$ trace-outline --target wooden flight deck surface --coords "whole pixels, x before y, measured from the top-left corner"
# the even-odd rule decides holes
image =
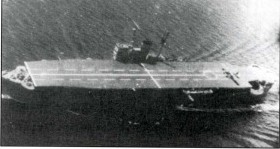
[[[250,87],[248,83],[243,83],[237,80],[238,84],[231,79],[227,78],[222,69],[226,66],[226,64],[209,62],[158,62],[155,64],[139,63],[141,64],[126,64],[112,60],[53,60],[51,61],[41,61],[25,62],[25,65],[34,83],[35,87],[53,87],[51,86],[70,87],[97,89],[117,89],[146,88],[150,89],[173,88],[245,88]]]

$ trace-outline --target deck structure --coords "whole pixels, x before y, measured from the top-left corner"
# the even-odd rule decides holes
[[[146,89],[193,88],[248,88],[250,87],[249,83],[238,79],[233,80],[226,76],[225,70],[230,69],[231,66],[226,63],[192,62],[185,63],[183,62],[159,62],[156,64],[138,63],[140,64],[125,64],[117,61],[109,60],[64,60],[62,61],[47,61],[25,62],[26,67],[36,88],[37,87],[49,87],[53,86],[66,87],[72,87],[94,89],[131,89],[129,88],[137,89],[141,88]]]

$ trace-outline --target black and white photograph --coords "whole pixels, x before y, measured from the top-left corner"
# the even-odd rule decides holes
[[[1,147],[128,147],[207,148],[279,148],[279,64],[280,30],[280,0],[1,0]]]

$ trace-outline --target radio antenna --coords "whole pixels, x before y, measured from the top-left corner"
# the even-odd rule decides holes
[[[161,39],[161,48],[160,46],[159,52],[156,57],[157,59],[159,57],[162,51],[164,46],[166,45],[166,41],[170,33],[168,32],[166,32]]]

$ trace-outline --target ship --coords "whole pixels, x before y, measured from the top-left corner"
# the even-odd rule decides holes
[[[30,61],[24,62],[24,66],[18,66],[15,70],[9,71],[2,71],[2,91],[11,96],[10,98],[22,103],[33,104],[56,105],[63,107],[83,105],[93,110],[102,108],[115,109],[131,114],[157,113],[157,115],[168,114],[168,110],[184,110],[188,108],[203,109],[221,109],[251,106],[261,102],[273,84],[273,81],[265,80],[259,76],[265,75],[263,70],[257,65],[243,66],[239,66],[224,62],[191,62],[169,61],[160,55],[162,54],[152,55],[149,54],[153,43],[149,40],[144,40],[140,47],[136,47],[131,43],[117,43],[113,51],[113,60],[78,59]],[[161,41],[161,47],[159,51],[161,52],[166,42],[167,34]]]

